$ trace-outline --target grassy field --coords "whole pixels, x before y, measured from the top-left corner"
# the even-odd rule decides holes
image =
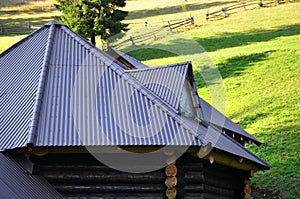
[[[273,166],[270,171],[257,173],[252,181],[254,186],[270,190],[279,190],[284,198],[297,198],[300,194],[300,134],[300,11],[300,3],[291,3],[275,7],[250,10],[237,12],[222,20],[205,22],[204,17],[207,9],[217,9],[233,1],[195,1],[189,0],[187,4],[188,12],[182,12],[182,1],[163,1],[153,0],[149,1],[133,0],[127,2],[128,6],[124,8],[130,11],[127,22],[131,23],[132,27],[138,28],[146,20],[154,24],[166,20],[194,15],[197,19],[197,27],[181,34],[180,39],[168,34],[166,39],[157,41],[146,48],[130,52],[131,55],[151,65],[160,65],[180,61],[185,59],[172,53],[156,49],[181,49],[181,53],[186,57],[197,55],[193,45],[182,45],[185,41],[205,48],[206,55],[210,57],[213,63],[222,75],[222,82],[226,91],[226,114],[241,126],[254,135],[264,143],[262,147],[246,146]],[[21,14],[22,10],[19,6],[0,9],[0,22],[9,22],[11,17],[17,20],[29,21],[36,21],[36,25],[41,24],[59,14],[51,5],[44,7],[39,4],[35,7],[39,12],[38,18],[25,12]],[[0,33],[0,52],[25,35]],[[200,95],[210,101],[210,93],[201,80],[200,72],[195,70]],[[196,70],[202,63],[195,61],[194,65]],[[27,6],[32,4],[28,3],[21,6]]]

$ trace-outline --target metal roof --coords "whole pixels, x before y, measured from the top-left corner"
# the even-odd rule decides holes
[[[188,68],[191,67],[190,61],[181,63],[174,64],[158,67],[143,69],[136,70],[132,70],[126,71],[141,83],[147,88],[173,108],[178,112],[180,99],[184,83],[186,79]]]
[[[107,53],[114,58],[118,60],[120,59],[118,58],[122,58],[126,63],[130,65],[130,67],[138,69],[148,68],[149,67],[138,60],[112,47],[109,47]]]
[[[223,128],[229,130],[245,137],[252,141],[258,145],[261,145],[261,142],[256,139],[255,137],[248,133],[236,124],[231,120],[216,109],[199,96],[200,107],[201,106],[203,112],[203,116],[206,121],[216,126],[217,127],[222,129]]]
[[[51,22],[30,36],[21,41],[0,55],[1,81],[1,89],[5,94],[1,99],[1,118],[5,118],[5,122],[1,123],[0,134],[0,150],[25,147],[29,144],[36,146],[100,146],[121,145],[125,146],[148,145],[186,145],[201,146],[206,143],[216,142],[215,147],[222,150],[245,158],[268,167],[269,165],[258,158],[233,140],[226,137],[215,128],[207,127],[192,120],[180,116],[176,110],[178,102],[159,93],[166,92],[157,87],[151,87],[152,79],[145,80],[149,74],[161,85],[171,86],[175,91],[173,98],[178,97],[182,85],[170,85],[177,79],[163,80],[170,75],[179,79],[178,84],[184,79],[182,75],[186,74],[187,63],[167,66],[155,69],[140,69],[140,71],[127,71],[111,57],[86,41],[81,37],[60,23]],[[14,105],[19,107],[7,112]],[[36,56],[40,59],[32,59]]]
[[[45,55],[46,47],[48,40],[49,28],[43,27],[7,50],[0,55],[0,91],[1,95],[0,99],[1,104],[0,125],[1,136],[0,143],[0,149],[10,148],[11,144],[15,147],[20,147],[26,145],[30,129],[31,121],[33,117],[40,77],[43,67]]]
[[[43,177],[32,175],[10,156],[2,153],[0,153],[0,198],[4,199],[21,198],[63,198]]]

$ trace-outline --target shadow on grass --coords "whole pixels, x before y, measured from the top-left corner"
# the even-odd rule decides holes
[[[20,14],[20,13],[30,15],[39,14],[49,12],[55,11],[58,10],[54,7],[50,7],[52,8],[44,8],[46,9],[40,8],[35,8],[23,10],[22,11],[18,10],[1,10],[0,12],[0,16],[10,18],[12,16],[14,16]]]
[[[300,31],[300,24],[290,25],[292,26],[282,27],[277,27],[277,29],[273,30],[267,30],[251,32],[239,33],[225,33],[221,35],[216,37],[204,38],[194,38],[200,45],[204,46],[207,51],[210,52],[226,48],[230,48],[240,46],[248,45],[249,43],[260,42],[269,41],[276,38],[285,36],[289,36],[298,35]]]
[[[42,26],[46,23],[53,19],[55,19],[55,16],[46,16],[48,17],[30,18],[24,18],[6,19],[0,19],[1,29],[0,36],[14,36],[22,34],[28,34],[35,30],[37,28]],[[31,28],[29,29],[28,25],[30,25]]]
[[[161,8],[149,9],[133,11],[130,12],[126,19],[128,20],[135,19],[145,18],[160,15],[167,14],[171,14],[183,12],[181,4],[176,6],[173,6]],[[199,10],[204,9],[210,8],[210,7],[223,5],[231,3],[236,3],[236,1],[226,1],[228,2],[220,1],[214,1],[216,2],[197,4],[188,4],[186,5],[187,11]]]
[[[271,53],[275,51],[265,51],[267,52],[260,53],[256,53],[248,55],[242,56],[237,56],[227,59],[225,62],[218,64],[218,68],[221,74],[223,79],[230,77],[238,76],[248,67],[254,65],[254,64],[263,60]]]
[[[225,33],[219,36],[215,36],[206,38],[202,38],[196,37],[189,39],[182,38],[178,39],[170,39],[166,42],[164,42],[147,46],[153,50],[140,49],[136,54],[136,58],[142,61],[153,59],[172,57],[178,56],[177,55],[168,53],[155,53],[155,49],[164,49],[171,52],[175,49],[185,49],[183,50],[179,50],[183,53],[180,55],[188,55],[199,54],[199,52],[204,52],[202,46],[207,52],[211,52],[223,49],[249,45],[249,44],[259,42],[264,42],[281,37],[289,36],[298,35],[300,31],[300,24],[293,25],[282,27],[278,27],[274,30],[262,30],[258,32],[254,31],[241,33]],[[195,40],[200,49],[196,49],[195,46],[188,46]],[[248,59],[258,59],[261,55],[253,55]],[[139,54],[147,54],[147,56],[143,56],[139,57]],[[129,47],[124,49],[127,50],[133,47]],[[246,63],[252,60],[246,60]],[[167,37],[172,38],[172,35]],[[238,58],[235,59],[241,59],[244,57]]]

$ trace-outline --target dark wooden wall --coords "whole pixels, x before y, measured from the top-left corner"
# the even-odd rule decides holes
[[[109,168],[93,158],[90,154],[50,154],[42,157],[33,156],[31,159],[35,164],[34,173],[43,176],[64,196],[68,198],[150,198],[165,198],[166,189],[165,182],[166,177],[164,168],[157,171],[147,173],[137,174],[122,172]],[[233,198],[243,198],[244,178],[244,172],[219,165],[210,163],[193,157],[188,154],[184,154],[180,159],[176,161],[177,171],[177,183],[176,187],[177,193],[177,198],[193,199],[210,198],[222,198],[226,199]]]

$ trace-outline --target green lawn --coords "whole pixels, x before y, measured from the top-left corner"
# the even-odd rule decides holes
[[[151,65],[161,65],[190,59],[194,60],[195,73],[200,95],[209,101],[213,91],[208,89],[203,82],[198,67],[203,65],[203,60],[221,73],[223,86],[226,92],[226,109],[224,113],[264,143],[261,148],[251,145],[247,147],[272,165],[271,170],[264,172],[257,172],[251,183],[263,189],[280,190],[284,198],[297,198],[300,194],[300,134],[300,11],[300,3],[290,3],[269,8],[264,8],[237,12],[222,20],[204,22],[204,15],[207,9],[213,10],[233,1],[188,1],[189,12],[181,12],[182,0],[176,1],[172,4],[157,0],[149,1],[136,0],[128,2],[126,9],[130,11],[127,22],[134,23],[141,23],[146,20],[155,22],[192,15],[196,16],[199,24],[196,28],[183,33],[178,37],[167,34],[165,39],[157,41],[149,45],[147,49],[140,49],[130,52],[131,55]],[[30,19],[38,24],[42,24],[47,20],[52,18],[59,13],[50,7],[44,13],[42,8],[36,11],[37,17],[31,15]],[[0,33],[0,52],[25,35]],[[16,8],[16,13],[11,13],[0,10],[0,21],[10,22],[7,17],[13,17],[24,22],[28,18],[29,13],[19,16],[15,16],[19,12]],[[207,55],[210,59],[200,59],[201,55]],[[206,48],[206,53],[203,53],[199,46]],[[129,48],[125,51],[133,50]]]

